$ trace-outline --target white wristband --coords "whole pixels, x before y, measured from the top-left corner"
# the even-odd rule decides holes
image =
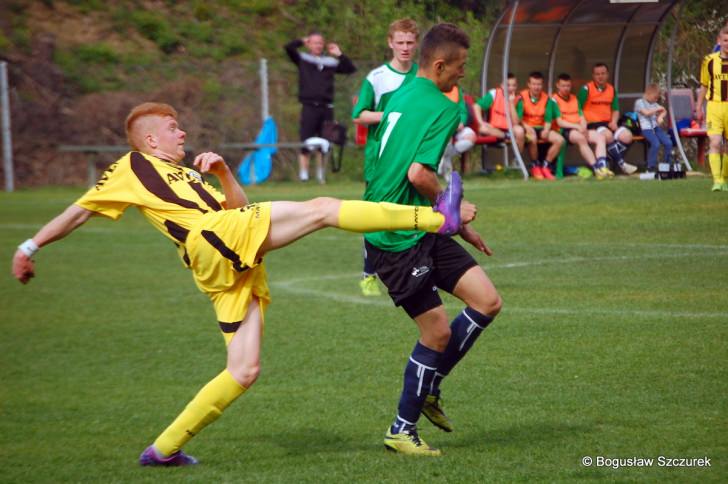
[[[29,259],[40,249],[37,245],[32,239],[28,239],[20,245],[19,244],[18,249],[24,253]]]

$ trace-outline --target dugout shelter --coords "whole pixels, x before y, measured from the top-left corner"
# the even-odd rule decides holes
[[[646,84],[650,83],[655,47],[659,30],[680,0],[510,0],[497,20],[487,41],[481,77],[481,96],[489,89],[505,83],[507,72],[511,71],[517,76],[520,88],[524,86],[529,72],[537,70],[543,72],[550,95],[556,79],[561,72],[569,73],[573,78],[574,93],[591,78],[592,66],[600,61],[610,67],[611,81],[618,93],[621,112],[632,111],[635,100],[642,96]],[[672,54],[676,32],[673,28],[668,55],[667,80],[668,105],[672,105]],[[517,147],[513,146],[515,157],[524,179],[528,179],[528,172]],[[682,147],[679,134],[675,129],[675,136],[680,154],[687,167],[691,169]],[[671,123],[675,127],[674,115],[670,109]]]

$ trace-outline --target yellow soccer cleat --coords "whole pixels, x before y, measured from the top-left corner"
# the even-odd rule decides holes
[[[431,447],[421,439],[418,435],[416,428],[412,428],[393,435],[389,428],[385,435],[384,442],[385,448],[390,451],[407,455],[422,456],[441,456],[442,454],[440,450]]]
[[[443,410],[443,402],[440,397],[433,395],[427,395],[425,402],[422,409],[422,414],[435,426],[446,432],[451,432],[454,430],[451,422]]]
[[[369,275],[362,278],[359,283],[363,296],[380,296],[381,294],[377,281],[377,275]]]
[[[607,179],[611,177],[614,177],[614,173],[606,167],[596,168],[595,173],[596,177],[598,180],[602,180]]]

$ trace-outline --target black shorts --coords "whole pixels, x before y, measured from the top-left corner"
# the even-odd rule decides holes
[[[561,128],[561,134],[566,142],[570,144],[570,139],[569,141],[570,133],[573,128]]]
[[[608,128],[609,122],[595,122],[591,123],[587,123],[587,129],[590,130],[596,130],[601,127],[605,127]]]
[[[437,291],[438,288],[451,294],[460,279],[467,270],[478,265],[474,258],[459,244],[450,237],[428,233],[413,247],[401,252],[384,251],[367,242],[365,245],[369,262],[373,265],[379,278],[388,289],[389,294],[396,306],[401,306],[412,319],[440,305],[442,301]]]
[[[303,141],[311,137],[321,137],[322,128],[325,121],[332,121],[334,117],[333,112],[333,108],[330,104],[302,104],[299,130],[300,134],[300,140]],[[310,152],[309,148],[303,147],[300,152],[306,153]]]

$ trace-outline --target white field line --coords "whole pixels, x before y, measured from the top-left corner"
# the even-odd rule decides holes
[[[720,319],[728,321],[728,312],[682,311],[672,311],[629,309],[605,309],[596,307],[584,308],[544,308],[516,307],[505,304],[504,313],[512,312],[534,314],[573,315],[580,315],[585,316],[594,315],[613,316],[623,318],[633,317],[644,318],[685,319]],[[376,298],[336,293],[326,290],[319,290],[308,287],[309,283],[315,281],[349,279],[354,281],[361,275],[357,273],[336,274],[311,276],[286,280],[276,280],[269,282],[272,287],[294,294],[316,297],[352,304],[383,307],[393,307],[392,302],[386,295]],[[682,258],[692,256],[710,256],[714,254],[655,254],[657,255],[634,256],[578,257],[519,262],[491,265],[488,269],[506,269],[527,267],[559,263],[557,264],[584,262],[597,260],[606,261],[613,260],[618,261],[644,259]]]
[[[631,317],[644,318],[679,319],[715,319],[728,320],[728,312],[707,312],[671,311],[628,309],[605,309],[593,307],[580,309],[576,308],[534,308],[513,306],[506,304],[502,314],[511,312],[531,314],[558,315],[580,315],[586,317],[596,315],[618,317],[622,319]],[[292,286],[285,283],[275,283],[271,286],[293,294],[329,299],[336,302],[379,307],[394,307],[390,299],[386,296],[375,298],[332,293],[328,291],[314,289],[302,286]],[[445,304],[446,307],[457,307],[453,304]],[[357,276],[351,274],[352,278]]]
[[[659,310],[619,309],[605,309],[593,307],[587,308],[537,308],[513,306],[505,304],[502,314],[511,312],[531,314],[558,315],[580,315],[586,317],[596,315],[618,317],[622,319],[631,317],[644,318],[679,319],[715,319],[728,320],[728,312],[663,311]],[[336,302],[379,307],[394,307],[390,299],[386,296],[375,298],[338,294],[327,291],[309,288],[302,285],[291,286],[286,283],[278,283],[272,282],[271,286],[293,294],[329,299]],[[453,304],[444,304],[448,307],[457,307]],[[357,275],[351,275],[352,279]]]

